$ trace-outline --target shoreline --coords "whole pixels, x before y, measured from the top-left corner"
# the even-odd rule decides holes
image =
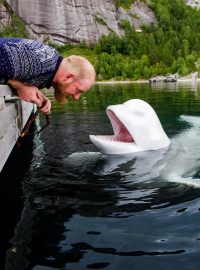
[[[137,80],[133,81],[129,80],[117,81],[113,80],[107,81],[96,81],[95,84],[125,84],[138,83],[142,83],[159,84],[174,84],[183,82],[184,83],[198,83],[200,82],[200,78],[195,79],[191,78],[192,79],[186,78],[188,79],[180,78],[178,79],[176,80],[178,81],[172,82],[165,82],[163,81],[151,82],[148,80]]]
[[[147,83],[150,81],[146,80],[141,80],[131,81],[127,80],[119,81],[112,80],[108,81],[96,81],[95,84],[121,84],[136,83]]]

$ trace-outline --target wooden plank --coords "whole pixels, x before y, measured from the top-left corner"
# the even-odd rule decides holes
[[[17,111],[15,107],[15,104],[8,104],[10,105],[6,105],[4,110],[0,111],[0,136],[4,136],[4,135],[7,131],[9,126],[14,124],[17,117]]]
[[[5,107],[5,101],[4,97],[0,97],[0,111],[2,111]]]
[[[3,97],[12,95],[12,90],[6,85],[0,85],[0,97]]]
[[[19,97],[13,96],[12,92],[9,87],[0,85],[0,171],[1,171],[13,148],[18,139],[21,130],[22,130],[30,116],[31,113],[34,107],[35,106],[31,103],[19,100]]]

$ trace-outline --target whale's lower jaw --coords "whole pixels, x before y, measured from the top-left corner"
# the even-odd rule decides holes
[[[90,139],[92,142],[101,153],[110,154],[115,154],[117,155],[122,154],[126,154],[138,152],[148,151],[153,150],[157,150],[162,148],[166,148],[169,146],[170,142],[169,140],[166,140],[165,145],[163,142],[162,146],[158,144],[155,143],[154,145],[152,144],[145,147],[138,146],[135,142],[129,142],[117,141],[115,138],[115,136],[109,136],[93,135],[89,135]]]
[[[126,142],[118,141],[114,139],[114,136],[103,136],[89,135],[90,139],[97,148],[101,153],[110,154],[126,154],[143,151],[147,150],[142,148],[137,146],[134,142]]]

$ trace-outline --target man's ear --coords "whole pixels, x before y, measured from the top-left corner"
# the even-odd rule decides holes
[[[66,72],[63,77],[63,82],[66,83],[70,83],[74,81],[75,79],[75,75],[73,73],[67,72]]]

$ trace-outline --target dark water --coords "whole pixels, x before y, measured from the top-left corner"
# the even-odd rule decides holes
[[[74,270],[93,269],[123,270],[134,269],[165,269],[199,269],[200,259],[200,129],[200,86],[195,84],[173,84],[152,86],[148,84],[123,84],[108,85],[98,85],[77,102],[71,102],[64,107],[53,104],[51,120],[53,125],[38,136],[28,138],[15,148],[8,163],[0,175],[1,221],[0,243],[1,253],[1,269],[28,269],[41,270],[64,269]],[[165,130],[172,142],[168,150],[121,156],[108,156],[99,154],[89,140],[88,134],[112,134],[112,129],[105,112],[107,105],[122,103],[133,98],[144,99],[154,107]],[[187,121],[180,118],[181,115],[197,116]],[[45,120],[42,115],[40,121],[41,126]],[[52,100],[52,93],[47,94]]]

